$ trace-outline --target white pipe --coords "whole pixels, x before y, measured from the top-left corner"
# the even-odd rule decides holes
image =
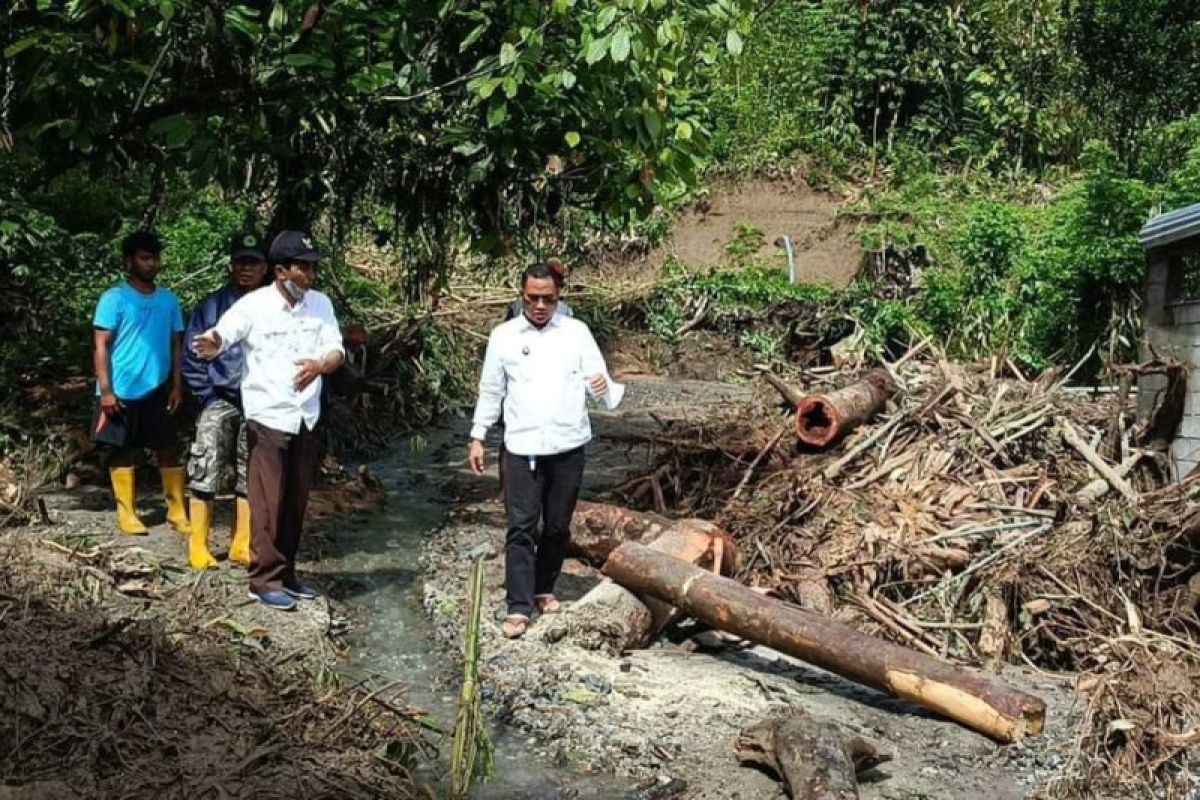
[[[790,236],[785,235],[782,238],[788,262],[789,277],[789,281],[792,285],[796,283],[796,277],[794,252]]]

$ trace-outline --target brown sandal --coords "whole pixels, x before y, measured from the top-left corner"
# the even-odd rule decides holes
[[[527,630],[529,623],[529,619],[522,615],[510,615],[505,618],[501,624],[501,632],[504,637],[508,639],[515,639],[521,637]]]
[[[561,604],[553,594],[539,595],[535,597],[535,604],[538,611],[542,614],[553,614],[559,612],[561,608]]]

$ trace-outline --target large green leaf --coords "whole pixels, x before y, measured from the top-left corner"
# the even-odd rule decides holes
[[[620,28],[613,36],[610,47],[610,53],[614,62],[619,63],[623,62],[628,58],[630,51],[630,34],[628,29],[624,28]]]
[[[609,37],[602,37],[591,42],[587,49],[585,57],[586,63],[590,65],[594,64],[602,60],[609,50],[610,42]]]

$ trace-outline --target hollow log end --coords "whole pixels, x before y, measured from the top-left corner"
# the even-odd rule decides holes
[[[822,395],[812,395],[804,398],[798,403],[795,420],[797,437],[806,444],[818,448],[827,446],[833,442],[841,432],[842,424],[836,405]]]

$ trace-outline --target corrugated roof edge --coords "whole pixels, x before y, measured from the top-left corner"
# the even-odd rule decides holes
[[[1200,235],[1200,202],[1152,218],[1144,225],[1139,234],[1140,240],[1144,248],[1148,249],[1160,247]]]

